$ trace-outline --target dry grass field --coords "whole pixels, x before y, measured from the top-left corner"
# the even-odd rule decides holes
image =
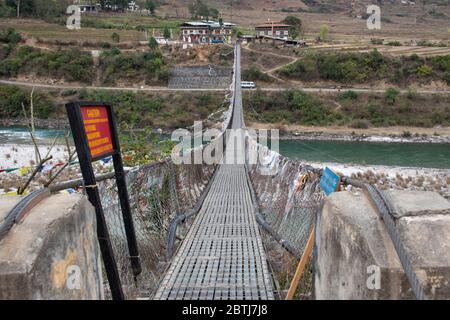
[[[13,28],[28,38],[38,38],[42,40],[80,41],[78,42],[89,41],[100,42],[104,41],[109,42],[111,41],[111,35],[115,32],[119,34],[121,41],[145,41],[145,32],[130,30],[109,29],[91,28],[83,28],[80,30],[70,30],[62,25],[52,23],[48,23],[44,21],[35,19],[0,19],[0,29]]]

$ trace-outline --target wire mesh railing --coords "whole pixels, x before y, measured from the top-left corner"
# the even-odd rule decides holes
[[[169,262],[166,256],[167,236],[169,226],[172,219],[193,207],[200,197],[214,171],[214,166],[188,164],[174,165],[169,159],[161,162],[144,166],[132,171],[127,174],[127,184],[130,196],[130,201],[142,267],[142,273],[135,278],[131,269],[127,243],[118,196],[116,190],[115,180],[107,180],[99,184],[99,189],[109,230],[124,293],[127,299],[150,298],[156,290],[163,272]],[[186,229],[181,228],[177,231],[181,237]],[[106,284],[105,289],[110,288]],[[110,297],[107,291],[106,296]]]
[[[269,261],[275,274],[275,281],[280,282],[277,287],[279,291],[284,291],[288,288],[288,282],[292,277],[294,271],[293,268],[304,251],[311,232],[314,228],[317,213],[324,196],[320,188],[321,170],[289,159],[259,144],[250,137],[247,142],[248,149],[259,154],[257,163],[248,165],[249,174],[264,222],[279,239],[275,239],[272,235],[264,237]],[[311,266],[307,265],[310,276],[305,276],[299,289],[308,299],[311,295],[312,285]],[[279,245],[274,245],[274,239],[292,255],[283,255]]]

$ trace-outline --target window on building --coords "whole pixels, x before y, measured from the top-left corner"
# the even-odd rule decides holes
[[[276,32],[276,35],[280,35],[281,33],[278,29]]]
[[[273,35],[272,31],[268,31],[268,35],[271,36]]]
[[[285,34],[287,36],[289,33],[288,29],[287,31],[286,29],[284,32],[284,36]]]

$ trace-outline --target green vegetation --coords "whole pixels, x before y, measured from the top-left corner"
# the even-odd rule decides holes
[[[156,14],[155,13],[155,11],[157,6],[155,2],[151,0],[146,0],[145,5],[145,9],[149,10],[152,15]]]
[[[298,123],[306,125],[320,125],[325,126],[336,122],[340,116],[333,109],[328,107],[313,95],[304,92],[299,90],[292,90],[281,93],[273,94],[266,94],[258,90],[255,93],[244,96],[244,105],[248,106],[249,113],[247,114],[250,119],[264,122],[275,123],[279,122],[294,123]]]
[[[263,72],[256,66],[252,66],[248,69],[246,69],[242,71],[242,79],[245,81],[255,81],[272,82],[273,79],[267,74]]]
[[[81,52],[77,49],[73,49],[66,51],[43,51],[27,46],[22,46],[16,48],[6,55],[4,59],[0,61],[0,76],[14,77],[20,74],[34,74],[38,76],[42,76],[52,78],[64,79],[68,81],[78,81],[86,83],[91,83],[93,76],[93,63],[92,58],[89,54]]]
[[[297,90],[292,90],[281,93],[269,93],[260,91],[248,92],[244,95],[244,105],[248,106],[246,116],[248,120],[266,123],[292,124],[322,126],[337,125],[347,125],[351,127],[364,129],[369,127],[400,126],[432,127],[438,125],[450,126],[450,95],[420,95],[416,94],[414,99],[410,98],[409,93],[403,94],[394,89],[387,89],[384,95],[376,94],[356,93],[352,91],[346,91],[336,95],[322,95],[310,94]],[[340,107],[335,106],[337,100]]]
[[[171,152],[176,143],[175,142],[161,136],[161,134],[155,133],[149,128],[142,130],[135,130],[132,126],[128,126],[126,123],[122,123],[120,134],[121,150],[123,155],[124,165],[132,167],[139,165],[143,165],[161,160],[171,155]]]
[[[120,41],[120,37],[118,33],[114,32],[111,36],[112,41],[115,43],[119,43]]]
[[[219,11],[215,8],[211,7],[209,7],[207,3],[202,2],[202,0],[196,0],[188,4],[188,9],[193,19],[197,19],[200,17],[204,17],[205,20],[209,20],[209,18],[217,19],[220,15]]]
[[[384,56],[376,50],[369,53],[321,53],[311,52],[295,63],[289,65],[279,71],[279,74],[286,77],[307,81],[327,80],[331,81],[349,83],[366,83],[372,81],[383,80],[387,80],[391,83],[402,86],[406,86],[411,83],[418,82],[428,82],[432,80],[443,80],[448,82],[448,73],[450,73],[450,55],[425,58],[414,55],[407,57],[392,58]]]
[[[394,105],[398,96],[400,93],[399,91],[393,88],[389,88],[387,89],[386,90],[384,96],[386,103],[388,103],[390,105]]]
[[[284,23],[292,26],[289,31],[290,37],[293,39],[295,39],[302,34],[302,20],[294,16],[287,16],[282,22]]]
[[[222,106],[223,98],[223,93],[180,92],[167,94],[124,91],[82,90],[69,89],[71,90],[49,91],[35,90],[34,97],[34,107],[37,118],[66,118],[64,104],[68,101],[74,100],[97,101],[102,101],[113,105],[120,125],[126,128],[161,128],[166,130],[178,128],[184,128],[193,125],[194,121],[203,120]],[[22,116],[22,101],[28,107],[30,91],[16,86],[0,85],[0,118],[14,118]]]
[[[329,28],[327,25],[323,25],[320,27],[319,40],[323,42],[329,41],[328,40]]]
[[[49,18],[64,15],[67,8],[73,2],[69,0],[22,0],[18,1],[14,0],[7,0],[0,3],[0,17],[13,17],[17,16],[24,17],[30,17]],[[20,6],[16,5],[20,3]]]
[[[101,55],[102,82],[106,84],[114,84],[118,81],[122,81],[126,80],[135,82],[138,81],[145,81],[146,84],[160,84],[167,81],[169,72],[164,59],[159,51],[140,53],[141,52],[122,53],[116,48],[114,48],[109,51],[103,51]]]
[[[0,118],[8,118],[23,117],[22,102],[25,106],[29,106],[30,92],[14,86],[0,86]],[[45,119],[51,116],[55,110],[55,105],[51,98],[48,94],[40,92],[35,93],[33,98],[34,106],[34,115],[38,118]]]
[[[158,44],[157,40],[153,37],[152,36],[149,40],[148,44],[149,48],[153,51],[157,49],[158,48]]]
[[[3,43],[10,44],[14,45],[18,43],[22,40],[22,38],[20,34],[16,32],[16,30],[12,28],[9,28],[5,30],[0,30],[0,42]]]

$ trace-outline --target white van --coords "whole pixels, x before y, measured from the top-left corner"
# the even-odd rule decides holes
[[[242,81],[241,84],[241,88],[249,89],[253,89],[257,87],[256,86],[254,82],[246,81]]]

